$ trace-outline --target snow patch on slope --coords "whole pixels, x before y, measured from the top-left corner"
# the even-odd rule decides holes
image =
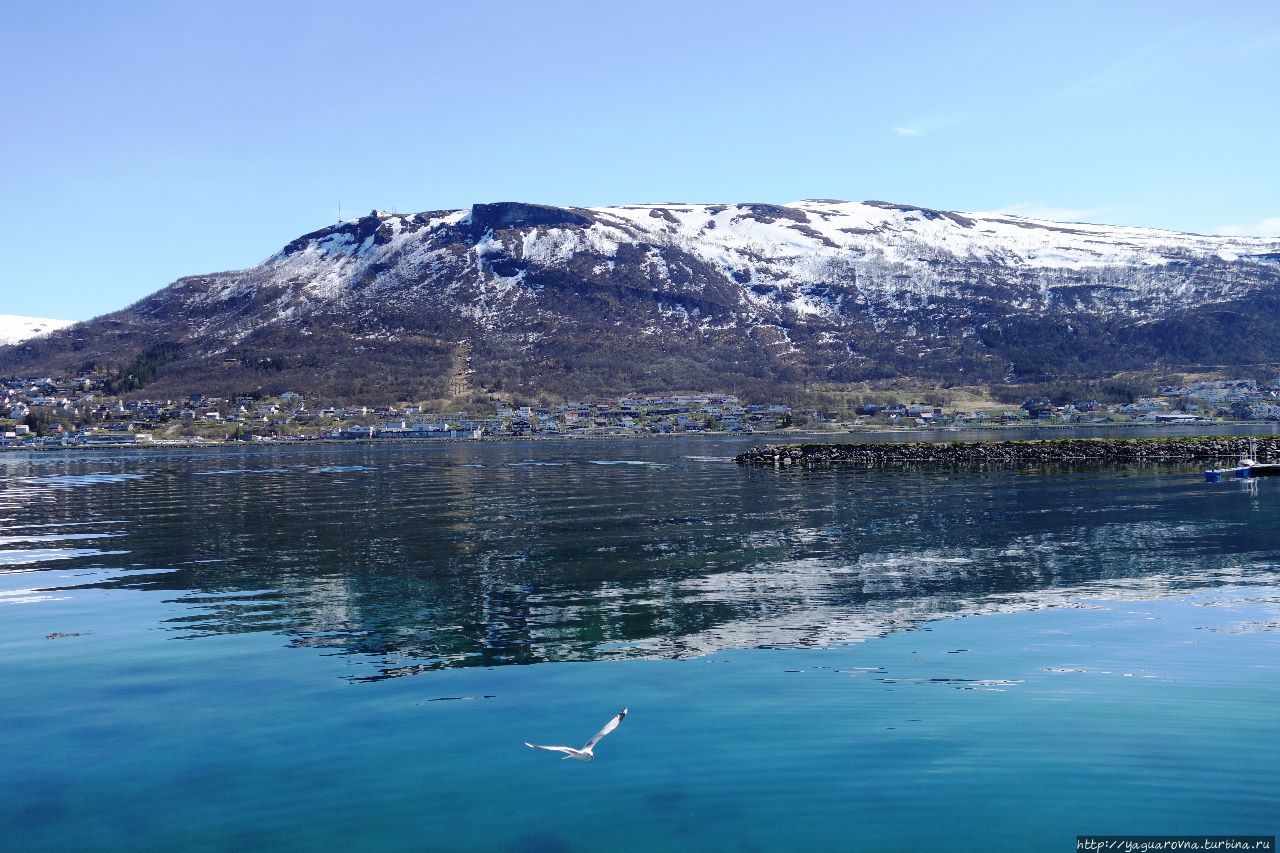
[[[30,317],[15,315],[0,314],[0,345],[9,345],[50,333],[57,330],[74,324],[75,321]]]
[[[638,205],[592,209],[594,215],[630,232],[632,242],[673,246],[694,255],[725,275],[750,286],[779,288],[791,309],[802,315],[830,315],[839,305],[794,293],[791,288],[835,283],[853,286],[886,309],[895,309],[911,303],[941,298],[966,298],[956,280],[976,264],[1000,271],[1003,280],[1024,282],[1013,300],[1029,308],[1083,288],[1106,292],[1111,309],[1127,313],[1149,311],[1158,305],[1234,298],[1240,288],[1204,280],[1191,284],[1179,269],[1188,263],[1227,263],[1248,257],[1260,258],[1280,251],[1280,241],[1195,235],[1145,228],[1055,222],[997,213],[953,213],[878,202],[801,201],[785,205]],[[747,301],[761,307],[773,300],[747,294]]]

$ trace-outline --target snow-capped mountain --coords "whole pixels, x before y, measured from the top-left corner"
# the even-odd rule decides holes
[[[958,380],[1106,371],[1147,365],[1270,361],[1280,356],[1276,306],[1280,300],[1280,240],[1204,236],[1140,228],[1058,223],[992,213],[956,213],[878,202],[810,200],[786,205],[647,204],[600,208],[560,208],[517,203],[477,204],[468,210],[399,214],[381,212],[306,234],[251,270],[185,278],[123,311],[0,355],[0,366],[38,365],[47,370],[87,358],[120,366],[142,353],[176,384],[241,388],[270,381],[338,396],[388,392],[437,397],[451,380],[458,387],[587,392],[781,382],[837,382],[906,374]]]
[[[0,314],[0,346],[10,345],[72,325],[73,321]]]

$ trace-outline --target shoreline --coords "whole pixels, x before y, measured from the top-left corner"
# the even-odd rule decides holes
[[[939,437],[934,441],[877,443],[815,441],[811,444],[769,444],[761,447],[881,447],[914,444],[935,447],[969,443],[979,445],[1044,441],[1161,441],[1207,438],[1230,440],[1250,436],[1177,434],[1188,427],[1259,428],[1263,425],[1255,421],[1229,421],[1189,425],[1126,423],[1088,424],[1047,424],[1041,423],[968,425],[961,427],[921,427],[869,426],[857,429],[831,430],[794,429],[751,432],[686,432],[611,434],[496,435],[477,438],[291,438],[255,440],[222,440],[162,439],[146,442],[0,447],[0,453],[31,452],[40,453],[95,450],[117,451],[175,449],[310,446],[441,444],[467,443],[624,440],[633,441],[718,438],[760,438],[833,439],[846,436],[916,435]],[[1027,431],[1048,433],[1066,430],[1153,430],[1170,430],[1170,435],[1151,438],[1002,439],[1000,433]],[[992,438],[969,442],[942,439],[951,432],[973,432],[990,433]],[[1279,433],[1272,431],[1253,434],[1258,439],[1276,438]],[[742,461],[749,451],[734,461]],[[1266,424],[1274,431],[1275,424]]]

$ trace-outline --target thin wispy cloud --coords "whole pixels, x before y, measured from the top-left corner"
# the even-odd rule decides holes
[[[1152,77],[1182,54],[1174,54],[1171,49],[1203,29],[1203,24],[1197,23],[1182,28],[1157,41],[1150,43],[1119,61],[1098,69],[1061,89],[1053,95],[1053,100],[1072,99],[1099,95]]]
[[[1215,230],[1218,234],[1228,236],[1248,236],[1270,238],[1280,238],[1280,216],[1266,218],[1257,223],[1250,225],[1232,225],[1222,226]]]
[[[1097,208],[1085,209],[1058,207],[1049,205],[1042,201],[1024,202],[1007,205],[991,212],[998,214],[1009,215],[1032,219],[1066,222],[1080,222],[1097,219],[1107,213],[1107,208]]]
[[[920,137],[952,125],[957,122],[954,118],[946,116],[919,116],[908,122],[891,128],[894,133],[904,137]]]

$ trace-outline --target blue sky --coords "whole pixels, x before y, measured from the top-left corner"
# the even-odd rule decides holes
[[[78,2],[11,4],[0,32],[0,64],[7,89],[0,139],[6,164],[0,234],[6,258],[0,312],[81,320],[125,306],[183,275],[251,266],[302,233],[369,209],[433,210],[502,199],[581,205],[661,201],[788,201],[809,197],[888,200],[946,209],[992,210],[1203,232],[1280,234],[1280,4],[1273,2],[817,2],[487,2]]]

